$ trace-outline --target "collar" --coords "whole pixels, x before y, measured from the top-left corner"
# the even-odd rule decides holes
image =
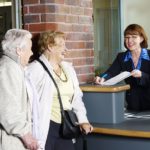
[[[150,57],[149,57],[147,49],[144,48],[141,50],[140,59],[144,59],[150,61]],[[130,51],[128,50],[125,56],[124,61],[125,62],[130,60],[131,58],[132,60],[132,56]]]
[[[10,58],[16,62],[16,63],[20,64],[20,61],[19,56],[7,51],[2,52],[4,53],[4,55],[8,56]]]
[[[132,58],[131,51],[130,53],[129,49],[125,57],[124,62],[131,60],[132,62],[132,67],[133,69],[137,69],[140,70],[142,61],[142,59],[150,61],[150,57],[149,57],[147,49],[144,49],[144,47],[141,51],[141,52],[138,62],[137,66],[134,66],[134,64]]]

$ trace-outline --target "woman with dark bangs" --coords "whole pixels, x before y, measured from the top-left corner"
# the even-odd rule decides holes
[[[131,72],[131,76],[129,78],[125,79],[125,83],[130,85],[130,90],[127,91],[126,94],[127,110],[136,111],[143,111],[150,110],[150,51],[147,49],[148,45],[147,41],[147,37],[144,30],[140,25],[136,24],[131,24],[125,29],[124,34],[124,45],[127,50],[124,52],[119,53],[113,63],[107,71],[101,76],[99,76],[95,77],[95,83],[98,84],[102,84],[104,81],[109,79],[119,74],[120,72],[127,71]]]

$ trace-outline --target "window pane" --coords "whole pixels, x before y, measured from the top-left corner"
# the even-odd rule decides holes
[[[95,69],[100,69],[101,71],[102,72],[107,69],[114,59],[116,55],[121,48],[121,42],[120,37],[121,39],[120,30],[120,5],[119,0],[94,0],[93,5],[94,3],[94,19],[95,45],[94,44],[95,52]]]
[[[6,1],[2,0],[4,1],[1,0],[0,3],[0,42],[1,44],[1,40],[2,40],[5,33],[8,29],[12,28],[12,24],[11,11],[12,10],[11,6],[11,2],[10,1]]]
[[[0,0],[0,42],[1,44],[1,40],[2,40],[5,33],[8,29],[15,28],[22,28],[21,13],[21,0]]]

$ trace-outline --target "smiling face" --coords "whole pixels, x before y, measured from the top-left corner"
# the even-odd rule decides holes
[[[33,54],[31,49],[32,45],[32,43],[31,39],[27,38],[26,39],[26,44],[22,49],[18,48],[17,50],[17,54],[18,54],[20,58],[20,62],[23,67],[24,67],[28,64],[30,56]]]
[[[27,39],[27,46],[26,44],[24,51],[23,49],[24,53],[22,60],[23,65],[27,65],[29,61],[29,59],[33,53],[31,49],[32,47],[32,43],[31,39]]]
[[[55,39],[55,43],[51,48],[51,54],[54,59],[55,57],[55,61],[56,59],[58,62],[62,62],[60,61],[64,60],[65,57],[67,53],[67,51],[65,43],[65,39],[62,37],[56,37]]]
[[[124,44],[125,48],[126,48],[132,51],[138,49],[147,48],[148,46],[147,40],[148,40],[145,32],[143,28],[141,28],[143,27],[137,24],[131,24],[128,26],[127,27],[124,32]]]
[[[131,51],[133,51],[137,49],[141,49],[141,44],[143,40],[143,37],[139,36],[141,35],[135,34],[128,34],[124,37],[124,41],[127,48]]]

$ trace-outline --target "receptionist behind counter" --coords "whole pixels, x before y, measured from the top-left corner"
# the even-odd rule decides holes
[[[123,71],[130,71],[132,76],[126,79],[125,78],[125,83],[130,85],[130,90],[126,91],[126,96],[127,110],[136,111],[143,111],[150,110],[150,51],[148,50],[147,49],[148,45],[147,41],[147,37],[144,30],[140,25],[136,24],[132,24],[128,26],[127,27],[124,32],[124,45],[127,50],[124,52],[119,53],[111,66],[109,67],[107,71],[102,74],[104,75],[100,77],[98,76],[95,77],[94,81],[96,84],[100,84],[104,82],[104,81],[113,77]]]

